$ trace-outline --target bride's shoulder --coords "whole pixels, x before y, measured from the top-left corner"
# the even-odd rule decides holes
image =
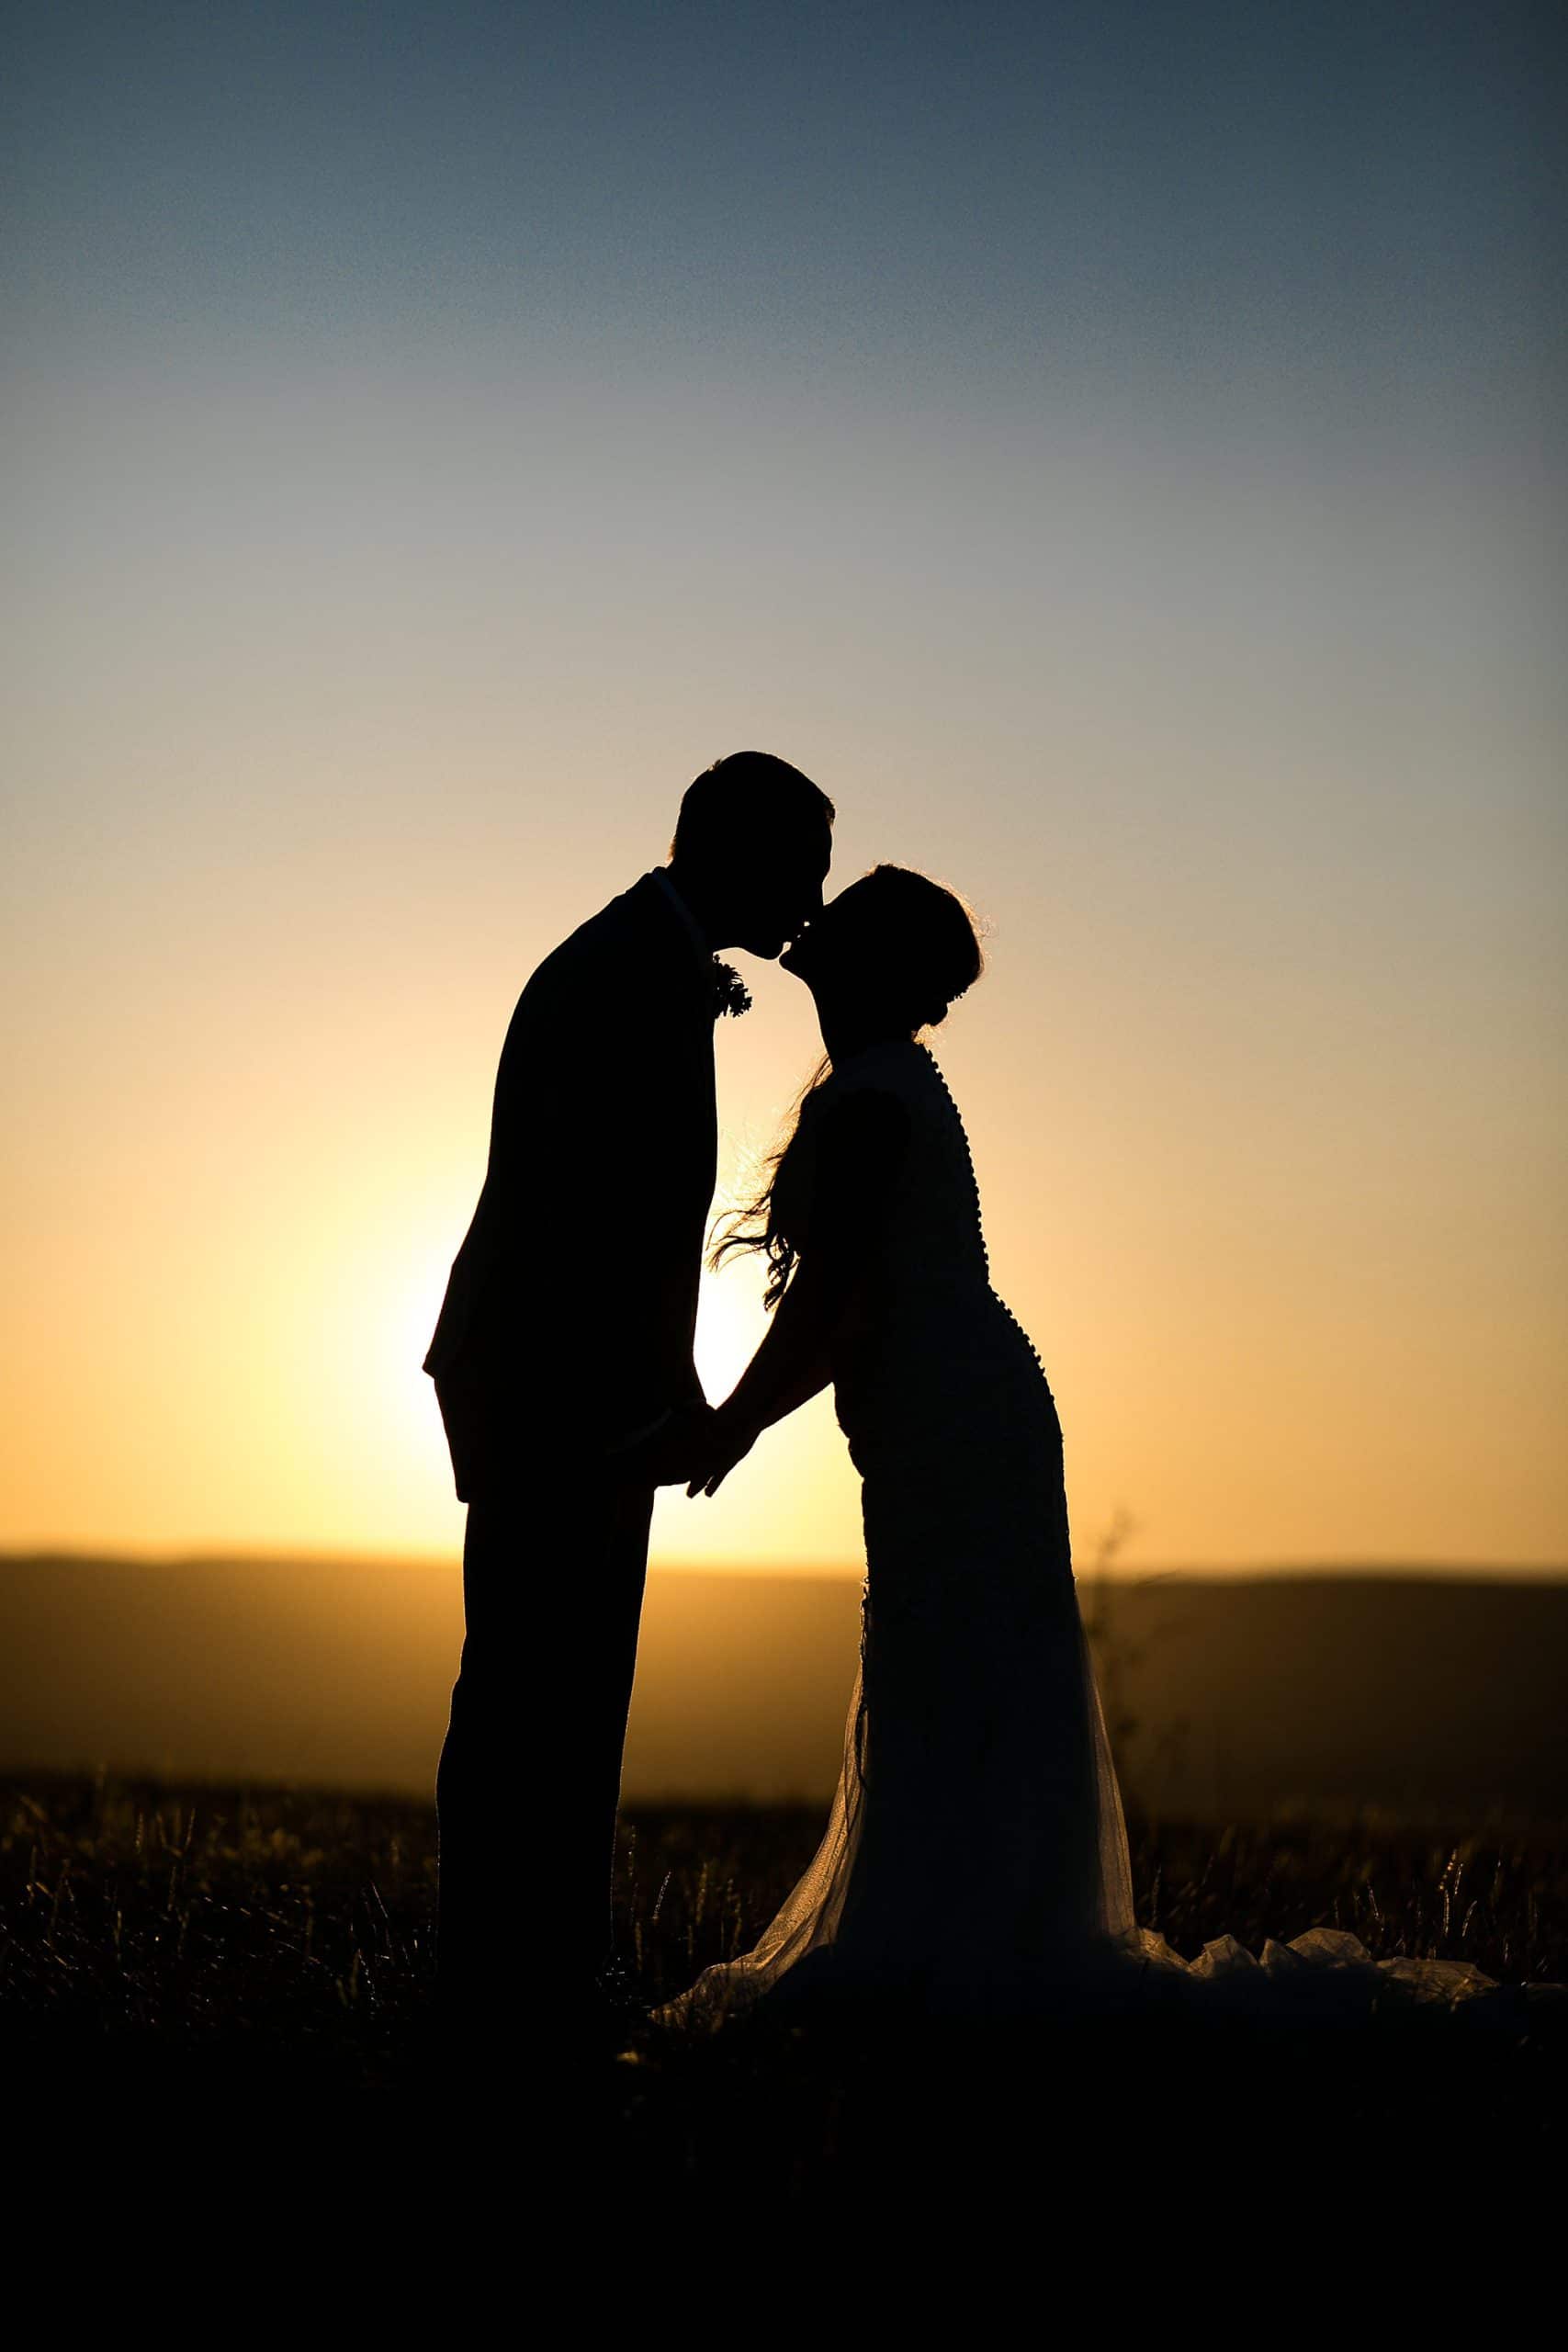
[[[854,1099],[876,1096],[897,1102],[912,1125],[926,1126],[935,1115],[942,1088],[935,1065],[926,1048],[909,1040],[896,1040],[866,1048],[842,1064],[822,1088],[824,1110]]]
[[[883,1193],[896,1177],[908,1148],[912,1124],[906,1102],[891,1088],[868,1084],[852,1088],[821,1104],[813,1141],[814,1185],[818,1197],[855,1199],[868,1190]]]
[[[885,1041],[864,1048],[836,1066],[820,1091],[824,1100],[839,1100],[854,1093],[875,1091],[903,1095],[920,1084],[930,1061],[923,1049],[908,1040]]]
[[[818,1150],[836,1160],[901,1158],[912,1126],[919,1083],[920,1051],[904,1040],[870,1046],[841,1063],[818,1091],[814,1121]]]

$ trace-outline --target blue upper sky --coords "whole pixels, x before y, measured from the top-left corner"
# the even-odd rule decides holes
[[[1293,412],[1325,401],[1341,428],[1398,412],[1419,427],[1500,400],[1521,426],[1541,401],[1562,247],[1552,233],[1564,177],[1554,9],[1325,0],[1316,5],[549,5],[298,0],[298,5],[68,5],[12,18],[5,98],[11,335],[36,356],[53,335],[352,335],[366,329],[556,344],[648,341],[682,363],[943,388],[1049,385],[1179,409],[1268,395]]]

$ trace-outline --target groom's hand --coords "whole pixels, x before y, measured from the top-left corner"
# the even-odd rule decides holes
[[[637,1485],[682,1484],[691,1479],[711,1450],[710,1429],[716,1416],[705,1400],[693,1400],[675,1408],[662,1423],[637,1445],[612,1458],[616,1474]]]
[[[723,1408],[710,1415],[705,1455],[700,1459],[687,1489],[688,1499],[701,1493],[711,1498],[734,1466],[750,1451],[760,1432],[756,1427]]]

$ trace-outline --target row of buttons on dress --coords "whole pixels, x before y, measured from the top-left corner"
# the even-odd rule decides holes
[[[922,1045],[921,1050],[941,1090],[963,1145],[969,1184],[973,1201],[976,1229],[979,1238],[982,1260],[989,1286],[988,1252],[985,1239],[977,1179],[974,1165],[972,1150],[961,1114],[942,1070],[930,1048]],[[1025,1344],[1043,1380],[1045,1376],[1043,1364],[1036,1347],[1011,1310],[993,1289],[991,1294],[997,1304]]]

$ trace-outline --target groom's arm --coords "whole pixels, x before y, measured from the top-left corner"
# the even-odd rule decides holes
[[[697,1454],[694,1433],[709,1413],[694,1373],[670,1346],[701,1246],[700,1221],[687,1239],[676,1238],[689,1203],[679,1119],[672,1135],[669,1099],[670,1005],[613,937],[593,958],[562,955],[536,975],[503,1063],[502,1109],[514,1309],[521,1344],[536,1347],[542,1416],[572,1430],[576,1444],[617,1477],[685,1478]]]

